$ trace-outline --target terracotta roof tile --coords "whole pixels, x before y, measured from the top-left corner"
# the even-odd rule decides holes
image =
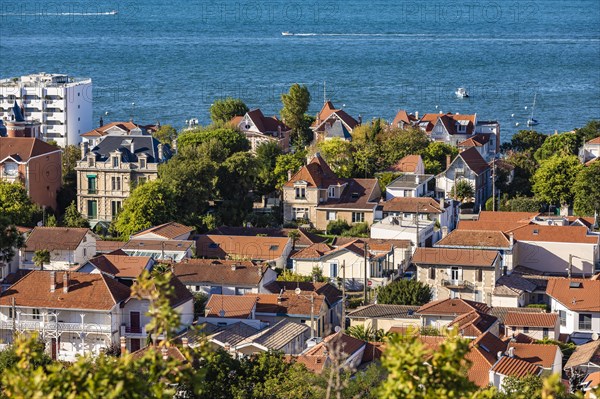
[[[92,263],[96,268],[103,272],[112,276],[123,278],[137,278],[148,265],[152,262],[152,258],[147,256],[128,256],[125,254],[106,254],[90,259],[88,262]]]
[[[142,236],[146,234],[153,233],[167,239],[175,239],[180,236],[185,234],[194,231],[194,228],[175,222],[169,222],[164,224],[163,224],[149,228],[150,229],[143,230],[133,235],[134,238]]]
[[[332,185],[343,184],[345,180],[337,177],[323,158],[318,153],[308,164],[304,166],[295,174],[292,177],[285,185],[285,187],[294,187],[294,183],[300,181],[304,181],[308,183],[307,187],[312,188],[326,188]]]
[[[491,250],[471,249],[439,248],[430,248],[418,247],[413,256],[413,263],[423,265],[451,265],[474,266],[490,267],[494,265],[495,260],[499,256],[499,252]]]
[[[207,234],[214,234],[238,236],[258,236],[281,237],[288,237],[290,232],[294,231],[299,233],[300,237],[296,243],[296,247],[306,247],[316,243],[327,241],[327,238],[309,232],[304,229],[278,228],[241,227],[221,226]]]
[[[27,138],[21,137],[17,138],[5,137],[0,137],[0,161],[1,161],[10,156],[17,161],[22,162],[27,162],[32,157],[50,153],[60,151],[60,148],[51,145],[41,140],[34,138]]]
[[[447,326],[451,327],[456,327],[462,336],[471,337],[475,337],[479,336],[488,330],[498,319],[494,316],[477,311],[472,311],[458,316]]]
[[[197,256],[202,257],[224,259],[228,258],[237,259],[243,259],[267,261],[277,259],[283,255],[290,240],[288,237],[239,236],[209,235],[202,235],[197,238],[196,252]]]
[[[577,243],[593,244],[598,245],[600,242],[600,236],[587,234],[589,231],[587,227],[583,226],[548,226],[532,224],[519,227],[512,230],[513,233],[516,240],[523,241],[550,242]]]
[[[69,250],[74,251],[82,241],[88,232],[92,232],[87,228],[48,227],[35,227],[28,237],[25,243],[25,247],[27,251],[34,251],[46,249],[50,251],[55,250]]]
[[[577,346],[575,350],[565,365],[565,369],[586,365],[590,363],[596,364],[600,368],[600,340],[595,340],[582,345]]]
[[[215,284],[258,286],[262,278],[268,267],[265,265],[255,265],[249,261],[220,260],[200,259],[187,259],[181,262],[173,264],[174,273],[182,282],[191,285],[204,283]]]
[[[347,317],[354,318],[368,318],[413,319],[419,319],[419,315],[416,313],[420,306],[397,305],[377,304],[371,304],[355,310],[348,313]]]
[[[474,172],[479,175],[481,174],[489,168],[489,164],[485,160],[480,154],[474,146],[468,149],[461,152],[458,156],[462,158],[469,168]]]
[[[347,184],[339,198],[328,198],[325,202],[321,203],[317,206],[317,211],[332,209],[347,209],[372,210],[379,201],[380,195],[377,193],[379,189],[379,184],[377,179],[346,179],[345,181]]]
[[[545,327],[554,328],[558,320],[558,313],[533,313],[513,312],[509,312],[506,316],[504,323],[507,326],[530,327]]]
[[[297,252],[290,257],[293,259],[320,259],[324,255],[332,250],[334,248],[329,245],[325,243],[318,243],[302,249]]]
[[[462,247],[485,248],[507,248],[510,246],[510,242],[507,236],[502,231],[478,230],[465,230],[459,229],[453,231],[445,237],[435,243],[435,247]]]
[[[600,145],[600,136],[595,138],[594,138],[586,142],[586,144],[596,144]]]
[[[102,274],[94,274],[74,272],[69,272],[69,284],[68,293],[63,291],[63,277],[66,272],[55,272],[56,282],[55,292],[50,292],[51,276],[53,272],[36,270],[29,273],[0,295],[0,306],[11,306],[13,297],[18,306],[37,308],[74,309],[91,310],[110,310],[117,304],[127,299],[130,294],[130,288],[115,280]]]
[[[336,247],[345,245],[351,242],[354,242],[358,245],[365,242],[368,244],[370,250],[376,252],[382,251],[387,252],[392,250],[392,248],[403,248],[405,249],[411,246],[411,240],[389,239],[361,238],[362,237],[347,237],[335,237],[332,242],[332,246]]]
[[[518,358],[512,358],[508,356],[504,356],[490,369],[495,372],[502,375],[515,377],[520,378],[530,375],[539,375],[542,370],[540,367]]]
[[[530,308],[524,307],[526,308],[510,307],[492,307],[489,313],[497,317],[500,323],[503,325],[507,314],[511,312],[534,313],[545,313],[543,309],[537,308]]]
[[[97,240],[96,243],[96,252],[99,253],[106,253],[113,252],[113,251],[121,249],[126,243],[122,241],[111,241]]]
[[[410,125],[417,121],[417,118],[412,114],[408,114],[406,110],[399,110],[396,115],[391,124],[394,128],[398,127],[400,122],[404,122],[406,125]]]
[[[381,203],[383,212],[424,213],[439,214],[443,212],[439,202],[429,197],[396,197]]]
[[[547,369],[553,367],[557,352],[561,351],[557,345],[547,344],[540,344],[518,343],[510,342],[507,348],[514,348],[514,356],[531,364],[537,365]]]
[[[600,312],[600,280],[577,279],[557,278],[549,278],[546,294],[553,298],[569,309],[575,311],[585,311]]]
[[[212,294],[206,305],[205,317],[213,317],[236,318],[244,319],[250,317],[257,303],[256,295],[228,295]],[[221,311],[224,311],[224,316],[221,316]]]
[[[190,240],[173,240],[139,239],[132,239],[123,245],[121,249],[123,250],[156,251],[160,251],[164,249],[166,251],[171,251],[184,252],[195,246],[195,242]]]
[[[455,298],[456,299],[448,299],[433,301],[420,307],[417,313],[424,315],[460,315],[474,311],[474,310],[483,313],[489,313],[491,308],[484,303],[478,302]]]
[[[247,296],[251,296],[258,299],[256,310],[257,313],[283,315],[310,315],[311,311],[311,303],[310,296],[302,294],[302,296],[297,295],[293,292],[286,291],[281,294],[246,294]],[[314,295],[314,314],[319,314],[321,308],[325,299],[325,295]]]
[[[287,292],[292,293],[294,292],[296,288],[300,288],[302,295],[310,295],[314,293],[325,296],[328,303],[332,305],[342,299],[342,292],[332,284],[327,282],[300,282],[278,281],[273,281],[264,287],[265,291],[276,294],[280,293],[282,289]]]
[[[391,166],[386,170],[388,171],[404,173],[416,173],[419,163],[422,163],[422,159],[420,155],[407,155]]]

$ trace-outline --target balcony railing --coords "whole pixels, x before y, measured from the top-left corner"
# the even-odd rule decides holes
[[[135,327],[125,325],[121,325],[120,330],[120,332],[122,336],[131,335],[136,335],[145,336],[147,335],[145,326]]]
[[[442,286],[449,288],[466,289],[472,290],[476,289],[474,284],[470,282],[465,280],[452,279],[450,280],[442,280]]]
[[[112,329],[110,325],[103,324],[89,323],[50,322],[46,322],[33,320],[27,321],[20,320],[14,322],[14,326],[17,330],[26,331],[56,331],[60,332],[87,333],[111,333]],[[13,329],[13,321],[2,321],[0,324],[0,328],[5,329]]]

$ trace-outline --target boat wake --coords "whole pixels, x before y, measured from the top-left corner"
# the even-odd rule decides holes
[[[107,12],[64,12],[60,13],[52,12],[22,13],[0,13],[0,16],[103,16],[116,15],[119,13],[116,11],[109,11]]]

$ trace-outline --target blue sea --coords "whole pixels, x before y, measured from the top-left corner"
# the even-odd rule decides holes
[[[149,0],[143,1],[0,1],[0,77],[10,77],[42,71],[88,77],[94,80],[94,115],[107,121],[133,118],[139,123],[169,123],[181,128],[187,119],[198,118],[202,124],[209,122],[209,107],[215,99],[228,96],[241,97],[251,108],[259,107],[268,115],[280,112],[280,95],[296,82],[307,84],[312,94],[311,113],[316,114],[326,97],[351,114],[366,120],[376,117],[392,119],[398,109],[423,112],[477,113],[480,120],[500,120],[505,141],[526,123],[537,92],[534,118],[540,121],[537,130],[547,133],[570,130],[600,116],[600,2],[596,0],[462,0],[454,1],[394,0],[364,1],[354,0],[319,2],[286,0],[240,1]],[[454,93],[457,87],[466,87],[472,97],[459,100]],[[282,36],[284,30],[295,35]]]

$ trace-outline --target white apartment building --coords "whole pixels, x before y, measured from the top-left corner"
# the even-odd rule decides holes
[[[10,119],[11,109],[15,102],[24,109],[25,113],[24,117],[29,120],[38,120],[41,124],[41,135],[44,140],[54,140],[62,147],[72,144],[78,145],[81,141],[80,134],[90,131],[93,127],[93,113],[92,80],[88,78],[77,78],[62,74],[41,73],[9,78],[0,80],[0,119]]]

